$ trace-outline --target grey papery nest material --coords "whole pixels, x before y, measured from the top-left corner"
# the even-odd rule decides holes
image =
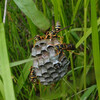
[[[63,50],[61,53],[56,53],[60,51],[56,51],[55,49],[55,45],[60,44],[59,40],[55,38],[54,37],[51,41],[51,39],[41,40],[37,41],[35,45],[32,49],[32,56],[35,58],[33,64],[33,68],[37,77],[38,80],[44,85],[48,85],[58,81],[59,80],[67,73],[68,67],[68,66],[70,62],[67,58],[63,52],[62,54]]]

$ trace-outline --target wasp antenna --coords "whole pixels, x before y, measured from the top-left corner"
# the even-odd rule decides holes
[[[67,26],[64,28],[57,31],[55,32],[57,33],[61,31],[70,27],[74,25],[75,24],[70,24],[72,25]]]
[[[32,39],[28,39],[27,42],[29,42],[33,40],[35,38],[30,38]]]
[[[54,14],[52,17],[52,30],[54,30],[55,29],[55,25]]]

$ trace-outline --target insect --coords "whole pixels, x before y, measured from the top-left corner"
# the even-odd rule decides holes
[[[34,70],[34,67],[31,66],[30,70],[30,74],[29,78],[31,82],[36,83],[37,79],[36,74]]]
[[[68,44],[65,43],[61,44],[55,45],[55,50],[61,50],[59,49],[64,50],[75,50],[75,46],[72,44]]]
[[[46,39],[51,39],[55,38],[59,37],[58,38],[62,36],[57,36],[57,34],[61,31],[70,27],[71,26],[73,26],[73,24],[65,27],[66,28],[61,29],[61,27],[60,22],[56,22],[55,29],[54,28],[52,25],[52,31],[47,31],[46,34]]]
[[[60,30],[61,27],[60,22],[56,22],[55,29],[54,26],[54,22],[52,20],[52,30],[47,32],[46,35],[46,39],[48,39],[57,38],[58,36],[57,37],[57,32],[56,31]]]
[[[74,45],[72,44],[67,44],[63,43],[63,44],[54,45],[56,46],[54,47],[56,52],[58,53],[55,55],[58,55],[62,53],[64,53],[63,50],[70,51],[71,50],[75,50],[76,49]]]
[[[36,35],[34,38],[36,41],[44,39],[51,39],[56,38],[60,38],[60,41],[62,37],[61,36],[57,36],[57,34],[61,31],[70,27],[74,25],[73,24],[65,27],[66,28],[61,29],[61,25],[59,21],[57,21],[55,27],[54,26],[54,22],[52,20],[52,30],[51,31],[47,31],[45,34],[45,36]]]
[[[57,21],[56,24],[55,28],[56,32],[61,29],[61,25],[59,21]]]

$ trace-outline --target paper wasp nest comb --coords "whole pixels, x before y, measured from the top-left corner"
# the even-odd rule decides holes
[[[60,44],[59,40],[56,38],[51,39],[53,40],[49,39],[44,39],[37,41],[35,45],[32,49],[32,55],[34,58],[33,66],[32,67],[34,70],[35,74],[37,78],[40,82],[41,83],[44,85],[48,85],[58,81],[59,80],[67,73],[68,66],[70,62],[69,61],[66,57],[64,53],[62,53],[63,51],[59,53],[56,53],[60,50],[56,51],[55,49],[55,45]]]

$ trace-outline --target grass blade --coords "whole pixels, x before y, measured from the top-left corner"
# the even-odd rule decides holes
[[[78,48],[83,42],[92,32],[91,26],[87,31],[85,35],[80,39],[76,45],[76,48]],[[100,23],[100,17],[97,21],[97,24],[99,27]]]
[[[99,49],[100,44],[99,43],[99,39],[97,27],[97,21],[96,8],[96,1],[95,0],[91,0],[91,18],[92,32],[92,44],[93,50],[94,64],[95,72],[97,84],[98,92],[99,98],[100,96],[100,66],[99,68],[100,64],[100,49],[99,51],[100,47]]]
[[[89,96],[94,90],[96,87],[96,85],[92,85],[94,86],[89,87],[87,91],[83,94],[80,100],[86,100]]]
[[[43,10],[45,17],[46,15],[46,11],[45,0],[42,0]]]
[[[80,4],[81,0],[78,0],[73,12],[74,12],[73,15],[71,23],[72,24],[75,18],[77,11],[78,13],[78,8]]]
[[[50,24],[48,20],[43,14],[43,13],[38,10],[35,4],[32,0],[14,0],[14,1],[21,10],[22,11],[26,14],[25,15],[29,17],[36,26],[42,30],[47,30],[49,28]]]
[[[32,65],[33,61],[31,62],[26,63],[21,74],[19,78],[16,86],[15,85],[15,90],[17,95],[16,95],[17,97],[24,84],[29,74],[30,70],[29,70]]]
[[[4,89],[5,95],[6,100],[15,100],[15,96],[14,92],[13,85],[11,77],[10,67],[8,57],[6,44],[5,37],[4,26],[2,22],[0,25],[0,57],[1,69],[2,73],[1,74],[3,81],[4,85]]]
[[[1,4],[0,6],[0,24],[2,22],[2,18],[1,11]]]
[[[84,89],[86,89],[86,66],[87,62],[86,53],[86,47],[87,43],[85,39],[84,44]],[[88,1],[84,0],[84,34],[86,34],[87,28],[87,5],[86,7],[87,2]]]
[[[28,62],[33,61],[33,58],[29,58],[31,59],[20,60],[22,61],[11,62],[10,65],[10,67],[12,67],[23,64]]]
[[[5,97],[4,92],[4,86],[1,80],[0,81],[0,91],[4,100]]]

